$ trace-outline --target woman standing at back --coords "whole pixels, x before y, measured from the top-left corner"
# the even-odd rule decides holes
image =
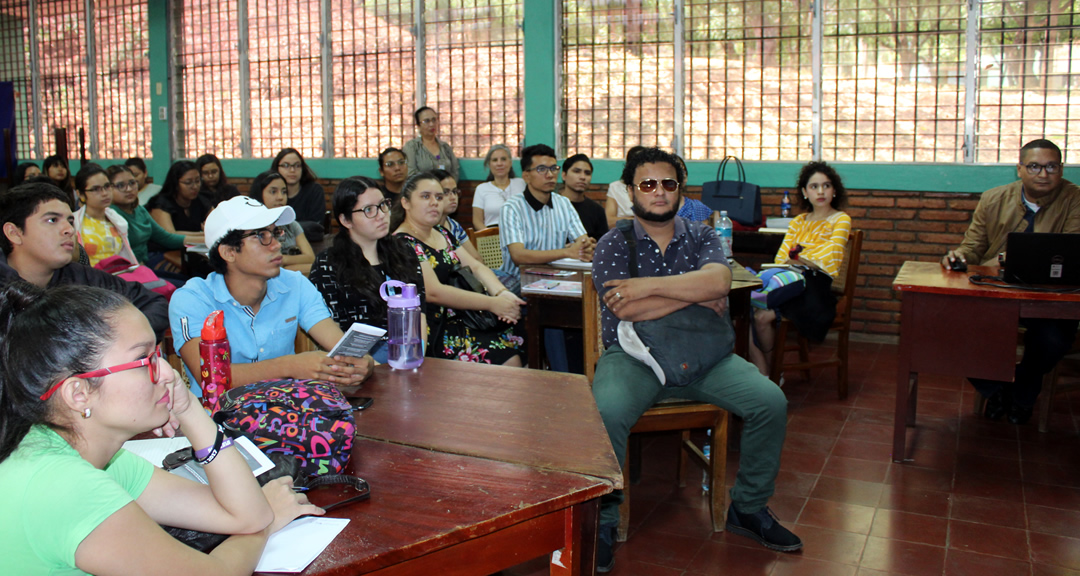
[[[403,147],[408,166],[408,176],[418,173],[438,169],[446,170],[457,180],[459,176],[459,163],[449,143],[438,138],[439,124],[439,117],[437,112],[428,106],[423,106],[414,112],[414,121],[420,136],[409,141]]]

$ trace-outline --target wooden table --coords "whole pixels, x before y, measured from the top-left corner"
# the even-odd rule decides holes
[[[904,263],[893,283],[893,288],[903,294],[894,429],[893,461],[902,462],[906,455],[906,427],[915,425],[919,371],[951,376],[972,377],[1003,381],[1013,381],[1016,359],[1016,339],[1020,318],[1080,319],[1080,294],[1048,293],[974,285],[967,278],[973,274],[998,275],[997,267],[970,266],[967,272],[946,271],[936,262],[909,262]]]
[[[353,395],[374,397],[373,406],[356,415],[357,433],[349,471],[370,482],[372,499],[333,511],[330,516],[351,518],[350,524],[303,574],[320,576],[354,574],[407,575],[486,575],[552,552],[551,575],[593,574],[599,497],[621,487],[620,471],[586,380],[582,376],[428,358],[419,370],[403,372],[382,365]]]
[[[580,296],[527,294],[522,296],[530,303],[526,320],[526,345],[528,349],[528,367],[538,369],[542,367],[542,327],[582,329],[585,313],[582,309],[582,300]],[[761,286],[761,281],[737,263],[732,266],[733,278],[731,290],[729,294],[732,318],[736,329],[736,353],[744,357],[748,356],[751,319],[750,293]],[[555,277],[527,273],[523,271],[520,276],[522,286],[538,280],[560,280],[580,282],[592,277],[575,270],[573,276]],[[530,266],[529,269],[555,269],[545,266]]]

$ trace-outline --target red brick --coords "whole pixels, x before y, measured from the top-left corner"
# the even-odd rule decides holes
[[[873,287],[887,288],[891,288],[894,278],[889,276],[874,276],[866,278],[868,281],[866,285]]]
[[[891,252],[895,250],[895,244],[890,242],[878,242],[864,241],[862,245],[862,251]]]
[[[913,244],[908,246],[908,251],[912,254],[942,255],[947,251],[948,247],[947,245],[928,244]],[[909,258],[910,260],[915,258]]]
[[[849,202],[852,206],[875,207],[893,207],[895,204],[895,198],[876,196],[865,196],[859,195],[857,196],[849,196]]]
[[[867,208],[857,208],[849,207],[844,209],[845,213],[854,220],[858,220],[866,217],[867,212]]]
[[[963,235],[967,230],[970,224],[966,221],[962,222],[947,223],[947,232],[957,233]]]
[[[873,299],[880,300],[887,300],[893,298],[893,292],[891,289],[877,288],[857,288],[855,293],[860,298],[869,300]]]
[[[901,302],[893,300],[893,301],[874,300],[866,303],[865,308],[878,311],[899,312],[901,308]]]
[[[856,332],[863,332],[867,331],[865,322],[851,321],[849,326],[851,331]]]
[[[907,256],[899,254],[867,254],[865,256],[867,264],[883,264],[900,265],[904,262],[913,259]],[[860,274],[862,271],[864,266],[860,265]]]
[[[970,214],[960,211],[938,210],[922,210],[919,215],[920,219],[930,220],[953,221],[966,221],[970,219]]]
[[[894,276],[898,270],[898,267],[894,266],[861,265],[859,269],[860,275],[866,275],[870,276],[877,275],[881,275]]]
[[[892,230],[894,225],[893,220],[886,220],[864,219],[858,222],[857,228],[865,230]]]
[[[903,198],[897,200],[896,207],[903,208],[938,209],[943,209],[947,208],[947,204],[945,200],[941,199],[919,198]]]
[[[877,230],[866,233],[866,240],[881,241],[908,242],[912,242],[916,240],[916,234],[912,232],[878,231]]]
[[[970,212],[974,211],[978,203],[978,199],[964,198],[960,198],[956,199],[948,200],[949,208],[956,210],[962,210]]]
[[[888,323],[895,322],[895,315],[887,312],[874,312],[862,310],[853,310],[852,317],[861,320],[876,322]]]
[[[859,331],[880,334],[887,334],[898,335],[900,331],[899,324],[893,323],[889,323],[885,324],[881,323],[868,323]]]
[[[902,221],[896,223],[896,229],[905,231],[934,232],[945,232],[947,228],[945,222],[922,221],[918,220],[913,220],[911,221]]]
[[[927,243],[933,243],[951,245],[958,245],[963,239],[963,234],[920,233],[918,236],[920,242]]]
[[[878,219],[905,220],[909,220],[915,218],[917,211],[912,209],[897,209],[871,209],[868,213],[868,217]]]

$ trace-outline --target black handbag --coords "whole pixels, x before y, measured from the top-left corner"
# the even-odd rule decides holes
[[[495,314],[489,311],[471,310],[463,310],[454,308],[454,312],[456,316],[461,318],[464,323],[470,330],[479,331],[489,331],[498,326],[499,320]],[[451,271],[449,277],[450,285],[460,289],[486,295],[487,292],[482,283],[475,277],[470,268],[459,263]]]
[[[762,225],[761,191],[758,185],[746,182],[745,171],[739,159],[734,156],[726,156],[718,167],[716,181],[704,182],[701,197],[701,201],[713,211],[726,211],[729,217],[740,224],[751,227],[758,227]],[[724,180],[724,174],[727,163],[732,159],[736,162],[739,180]]]
[[[732,353],[734,347],[735,335],[728,311],[722,317],[710,309],[694,304],[655,320],[633,322],[634,329],[642,343],[649,349],[649,353],[665,374],[664,387],[684,387]],[[633,220],[620,220],[617,225],[627,242],[629,255],[629,274],[633,278],[638,276],[636,241],[633,231]],[[693,233],[689,226],[688,233]]]
[[[832,291],[832,278],[825,272],[812,269],[802,271],[805,282],[805,287],[802,293],[779,306],[780,314],[791,321],[801,335],[818,344],[824,340],[836,316],[837,297]]]

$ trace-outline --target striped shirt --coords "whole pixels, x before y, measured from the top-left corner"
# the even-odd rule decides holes
[[[789,251],[797,245],[802,245],[803,249],[798,256],[802,260],[810,260],[819,266],[834,279],[837,275],[844,256],[846,246],[851,228],[851,219],[845,212],[836,212],[823,221],[810,221],[806,219],[807,214],[801,214],[792,220],[775,259],[775,263],[782,264],[789,260]]]
[[[519,270],[511,258],[508,247],[510,244],[521,243],[525,249],[539,251],[560,249],[587,233],[576,211],[569,199],[557,194],[551,194],[549,204],[541,204],[527,188],[523,194],[511,197],[503,206],[500,213],[500,243],[502,248],[503,262],[502,271],[508,274],[517,275]]]

